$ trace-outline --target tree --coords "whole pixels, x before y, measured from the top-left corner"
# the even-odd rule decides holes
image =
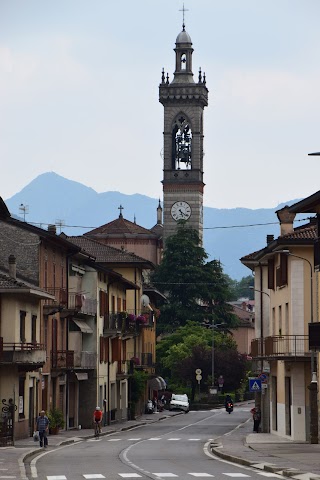
[[[226,302],[231,299],[228,283],[222,269],[220,262],[216,260],[206,262],[208,255],[200,245],[199,236],[195,229],[188,228],[185,221],[179,221],[176,234],[167,239],[162,261],[152,274],[152,283],[168,297],[168,303],[161,308],[161,314],[157,324],[157,333],[172,332],[177,328],[186,324],[187,320],[192,320],[201,323],[206,320],[236,326],[237,320],[230,306]]]
[[[230,277],[226,275],[226,280],[229,286],[230,291],[231,295],[231,300],[235,301],[242,297],[250,298],[248,299],[251,300],[254,298],[254,293],[253,289],[249,288],[254,286],[254,277],[251,275],[244,277],[239,281],[231,279]]]
[[[208,329],[195,322],[188,321],[185,326],[180,327],[173,333],[163,337],[157,346],[157,371],[168,380],[169,386],[174,385],[175,389],[180,388],[185,391],[187,385],[191,385],[191,398],[193,398],[197,384],[195,376],[195,370],[199,367],[202,371],[202,375],[203,379],[202,386],[208,386],[212,384],[212,329]],[[236,344],[232,337],[223,331],[214,330],[215,380],[220,375],[224,376],[227,389],[237,389],[245,375],[246,365],[246,361],[242,356],[238,354]]]

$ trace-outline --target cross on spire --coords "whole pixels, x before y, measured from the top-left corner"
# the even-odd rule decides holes
[[[185,31],[185,12],[190,11],[184,7],[184,2],[183,5],[182,9],[178,10],[183,12],[183,23],[182,28],[183,26],[183,31]]]
[[[123,218],[122,211],[124,208],[125,207],[122,207],[121,203],[120,206],[118,208],[120,211],[119,218]]]

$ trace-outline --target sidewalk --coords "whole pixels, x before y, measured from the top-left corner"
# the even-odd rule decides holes
[[[287,440],[272,434],[252,433],[252,423],[251,418],[230,433],[215,439],[210,445],[212,453],[226,460],[256,468],[265,472],[276,473],[299,480],[320,479],[320,445],[314,445]],[[6,447],[0,448],[0,480],[6,478],[13,478],[26,480],[24,461],[29,457],[40,451],[38,444],[31,438],[16,441],[14,447]],[[156,422],[181,413],[164,411],[150,415],[144,414],[136,420],[126,421],[102,428],[102,435],[107,435],[114,432],[128,430],[140,425]],[[93,429],[76,430],[62,431],[57,435],[49,435],[49,450],[56,447],[73,443],[84,438],[93,438]]]
[[[311,444],[304,442],[296,442],[279,437],[277,435],[265,433],[252,433],[252,428],[253,424],[251,418],[249,420],[236,429],[231,433],[215,439],[211,444],[211,449],[212,453],[221,458],[243,465],[253,467],[266,472],[274,473],[300,480],[316,479],[320,480],[320,444]]]

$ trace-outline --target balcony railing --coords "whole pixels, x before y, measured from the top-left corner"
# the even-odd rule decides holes
[[[284,335],[282,336],[271,336],[263,338],[257,338],[251,341],[251,355],[253,358],[260,357],[310,357],[309,344],[309,337],[305,335]]]
[[[134,355],[133,353],[128,353],[127,351],[127,361],[132,361],[134,366],[137,367],[152,367],[154,366],[153,361],[153,354],[151,353],[139,353]]]
[[[82,351],[80,356],[78,357],[75,351],[74,358],[74,367],[76,368],[89,369],[95,369],[97,365],[97,354],[94,352],[86,351]]]
[[[68,294],[67,289],[63,288],[53,287],[48,287],[44,289],[49,293],[55,297],[55,299],[54,300],[50,299],[45,300],[44,303],[44,311],[49,310],[53,308],[57,308],[62,307],[66,308],[68,303]]]
[[[91,298],[86,295],[79,293],[69,293],[68,296],[68,309],[73,309],[77,311],[78,312],[89,315],[95,315],[97,312],[97,300]]]
[[[44,345],[37,343],[31,343],[21,342],[17,343],[7,342],[3,342],[3,337],[0,337],[0,363],[5,364],[10,364],[10,363],[33,367],[35,368],[39,368],[43,366],[46,360],[46,353]]]
[[[54,370],[66,370],[73,369],[74,367],[74,351],[64,350],[58,350],[56,351],[51,351],[51,368]]]
[[[137,314],[126,312],[115,312],[115,313],[104,314],[104,335],[110,333],[129,336],[133,336],[138,335],[143,327],[153,327],[153,318],[151,311],[150,314]]]

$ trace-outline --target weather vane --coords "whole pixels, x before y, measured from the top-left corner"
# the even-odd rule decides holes
[[[183,12],[183,26],[182,24],[183,28],[183,32],[185,29],[185,12],[190,11],[184,7],[184,2],[183,5],[182,9],[178,10]]]

